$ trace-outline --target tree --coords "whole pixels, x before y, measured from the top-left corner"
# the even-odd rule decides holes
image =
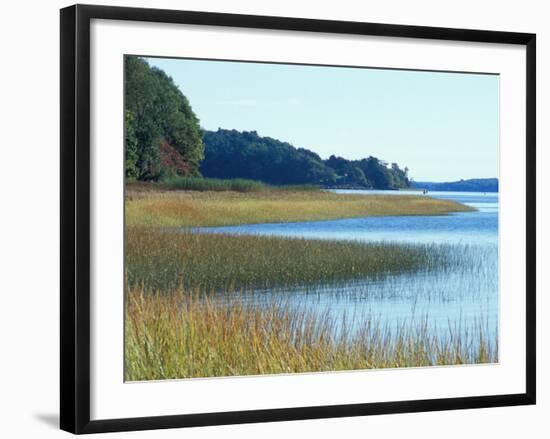
[[[143,180],[156,180],[163,174],[163,167],[159,148],[166,143],[175,149],[187,166],[180,166],[180,170],[187,167],[189,175],[199,175],[199,165],[204,153],[204,148],[199,122],[188,101],[168,75],[159,69],[150,67],[146,61],[136,56],[125,56],[125,92],[126,144],[127,167],[125,175]]]
[[[201,171],[204,176],[227,179],[242,178],[257,180],[276,185],[311,184],[326,187],[352,187],[386,189],[394,189],[410,186],[405,173],[395,163],[390,168],[375,157],[359,160],[350,160],[332,155],[328,160],[323,160],[315,153],[303,148],[296,148],[291,144],[268,137],[260,137],[256,131],[245,132],[219,129],[215,132],[211,131],[204,131],[205,158],[201,165]]]
[[[327,165],[336,171],[339,186],[359,187],[368,188],[373,185],[368,180],[364,172],[354,161],[350,161],[343,158],[332,155],[326,161]]]
[[[201,172],[205,177],[228,178],[244,178],[257,180],[276,185],[291,184],[308,184],[323,185],[332,184],[335,180],[335,174],[315,153],[302,149],[297,149],[290,144],[268,137],[260,137],[256,131],[246,132],[219,129],[217,132],[205,131],[204,135],[205,151],[205,158],[201,165]]]
[[[138,170],[137,166],[138,154],[138,143],[135,131],[135,116],[129,111],[125,111],[125,169],[126,177],[129,178],[134,179],[138,177]]]
[[[168,175],[181,175],[200,176],[201,172],[208,177],[253,179],[276,185],[309,184],[331,187],[353,187],[387,189],[395,189],[410,186],[407,167],[402,170],[395,162],[390,165],[374,157],[358,160],[350,160],[334,156],[325,161],[317,153],[268,137],[261,137],[256,131],[240,132],[235,130],[201,131],[199,121],[188,100],[165,72],[148,64],[144,59],[134,56],[125,56],[125,77],[125,155],[126,177],[141,180],[157,180]]]

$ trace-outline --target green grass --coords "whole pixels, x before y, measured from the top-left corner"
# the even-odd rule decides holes
[[[257,180],[243,179],[239,178],[231,179],[225,179],[181,176],[171,176],[165,178],[158,182],[142,182],[126,180],[126,188],[131,191],[147,192],[156,191],[198,191],[202,192],[207,191],[219,192],[230,191],[246,193],[248,192],[285,191],[304,191],[319,190],[319,186],[307,184],[303,185],[281,185],[279,186],[269,185]]]
[[[416,215],[443,215],[453,212],[471,211],[476,209],[448,200],[440,200],[425,196],[399,195],[371,195],[339,194],[315,190],[282,190],[253,192],[219,191],[177,191],[157,190],[148,185],[144,187],[136,185],[127,188],[125,206],[126,224],[130,226],[140,225],[145,226],[176,227],[222,226],[231,225],[284,222],[313,221],[373,216]]]
[[[239,303],[229,303],[183,291],[175,291],[168,295],[151,295],[139,290],[127,291],[126,301],[125,378],[130,381],[155,380],[178,378],[248,375],[329,371],[381,368],[410,367],[498,362],[495,340],[488,340],[480,326],[458,336],[454,335],[445,340],[433,336],[426,323],[403,325],[393,330],[383,326],[371,317],[365,316],[358,331],[351,337],[346,330],[345,321],[336,322],[328,312],[317,314],[279,302],[263,308],[253,307]],[[343,330],[333,331],[338,323]]]
[[[445,263],[445,253],[437,245],[419,245],[316,240],[276,237],[212,234],[161,231],[153,228],[129,227],[126,233],[126,278],[130,288],[141,287],[148,291],[170,291],[177,288],[196,289],[206,292],[236,288],[252,289],[315,285],[369,278],[374,278],[389,274],[432,269]]]
[[[256,192],[264,190],[267,190],[267,186],[261,182],[252,180],[242,179],[221,179],[211,178],[193,177],[175,176],[163,180],[160,185],[163,188],[170,190],[212,191],[226,191],[249,192]]]

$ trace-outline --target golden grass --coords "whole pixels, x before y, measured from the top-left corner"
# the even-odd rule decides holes
[[[221,192],[135,190],[128,189],[126,193],[126,224],[130,226],[141,225],[149,226],[178,227],[221,226],[247,224],[328,220],[335,219],[374,216],[416,215],[441,215],[453,212],[471,211],[476,209],[451,201],[435,199],[427,196],[397,195],[358,195],[338,194],[320,191],[272,191],[243,193],[227,191]]]
[[[230,294],[205,296],[215,289],[239,291],[263,287],[329,283],[413,270],[422,270],[442,262],[437,249],[417,246],[336,242],[269,237],[211,235],[187,232],[175,233],[159,228],[214,226],[258,223],[324,220],[370,216],[405,215],[438,215],[473,209],[457,203],[420,196],[345,195],[314,191],[210,192],[158,191],[148,186],[146,190],[126,189],[126,269],[127,283],[125,315],[125,378],[130,381],[161,379],[328,371],[493,362],[497,359],[493,340],[487,340],[480,328],[473,328],[470,336],[455,334],[446,341],[436,338],[426,324],[405,326],[393,331],[366,315],[361,322],[359,330],[350,335],[345,321],[336,321],[329,312],[319,313],[286,304],[284,296],[261,308],[244,304]]]
[[[126,301],[125,379],[131,381],[182,378],[332,371],[345,370],[485,363],[497,361],[496,341],[489,342],[480,328],[474,328],[466,335],[455,334],[446,341],[431,335],[425,322],[418,325],[405,325],[393,330],[382,326],[369,316],[365,317],[359,330],[352,336],[344,321],[336,322],[328,312],[319,314],[291,307],[282,302],[259,308],[232,301],[220,301],[180,290],[167,294],[147,294],[139,290],[127,291]]]

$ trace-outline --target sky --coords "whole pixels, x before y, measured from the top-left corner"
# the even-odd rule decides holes
[[[409,175],[418,181],[453,181],[461,179],[498,177],[499,105],[499,77],[495,75],[337,67],[157,58],[147,58],[149,63],[164,70],[187,97],[203,128],[208,130],[229,129],[252,131],[314,151],[324,159],[334,154],[348,159],[360,159],[371,155],[409,169]]]

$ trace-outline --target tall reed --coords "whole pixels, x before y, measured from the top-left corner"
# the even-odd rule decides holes
[[[173,190],[209,191],[226,191],[249,192],[255,192],[265,190],[267,190],[267,186],[263,182],[244,179],[228,179],[206,178],[196,177],[174,176],[165,179],[161,181],[159,186],[164,189]]]
[[[174,232],[153,228],[127,227],[125,248],[127,282],[130,288],[141,287],[147,290],[170,291],[179,287],[200,289],[207,292],[235,288],[260,288],[315,285],[360,279],[378,278],[391,274],[433,269],[446,264],[446,252],[438,245],[422,245],[316,240],[276,237],[195,233],[186,231]]]
[[[346,319],[336,321],[329,312],[316,313],[279,301],[264,307],[255,307],[236,302],[220,301],[193,291],[178,290],[168,294],[149,294],[137,288],[126,292],[125,378],[130,381],[181,378],[311,372],[381,368],[410,367],[498,362],[497,341],[487,339],[481,325],[445,338],[438,337],[428,328],[427,321],[404,323],[396,329],[381,325],[373,316],[365,316],[358,330],[352,333]]]

